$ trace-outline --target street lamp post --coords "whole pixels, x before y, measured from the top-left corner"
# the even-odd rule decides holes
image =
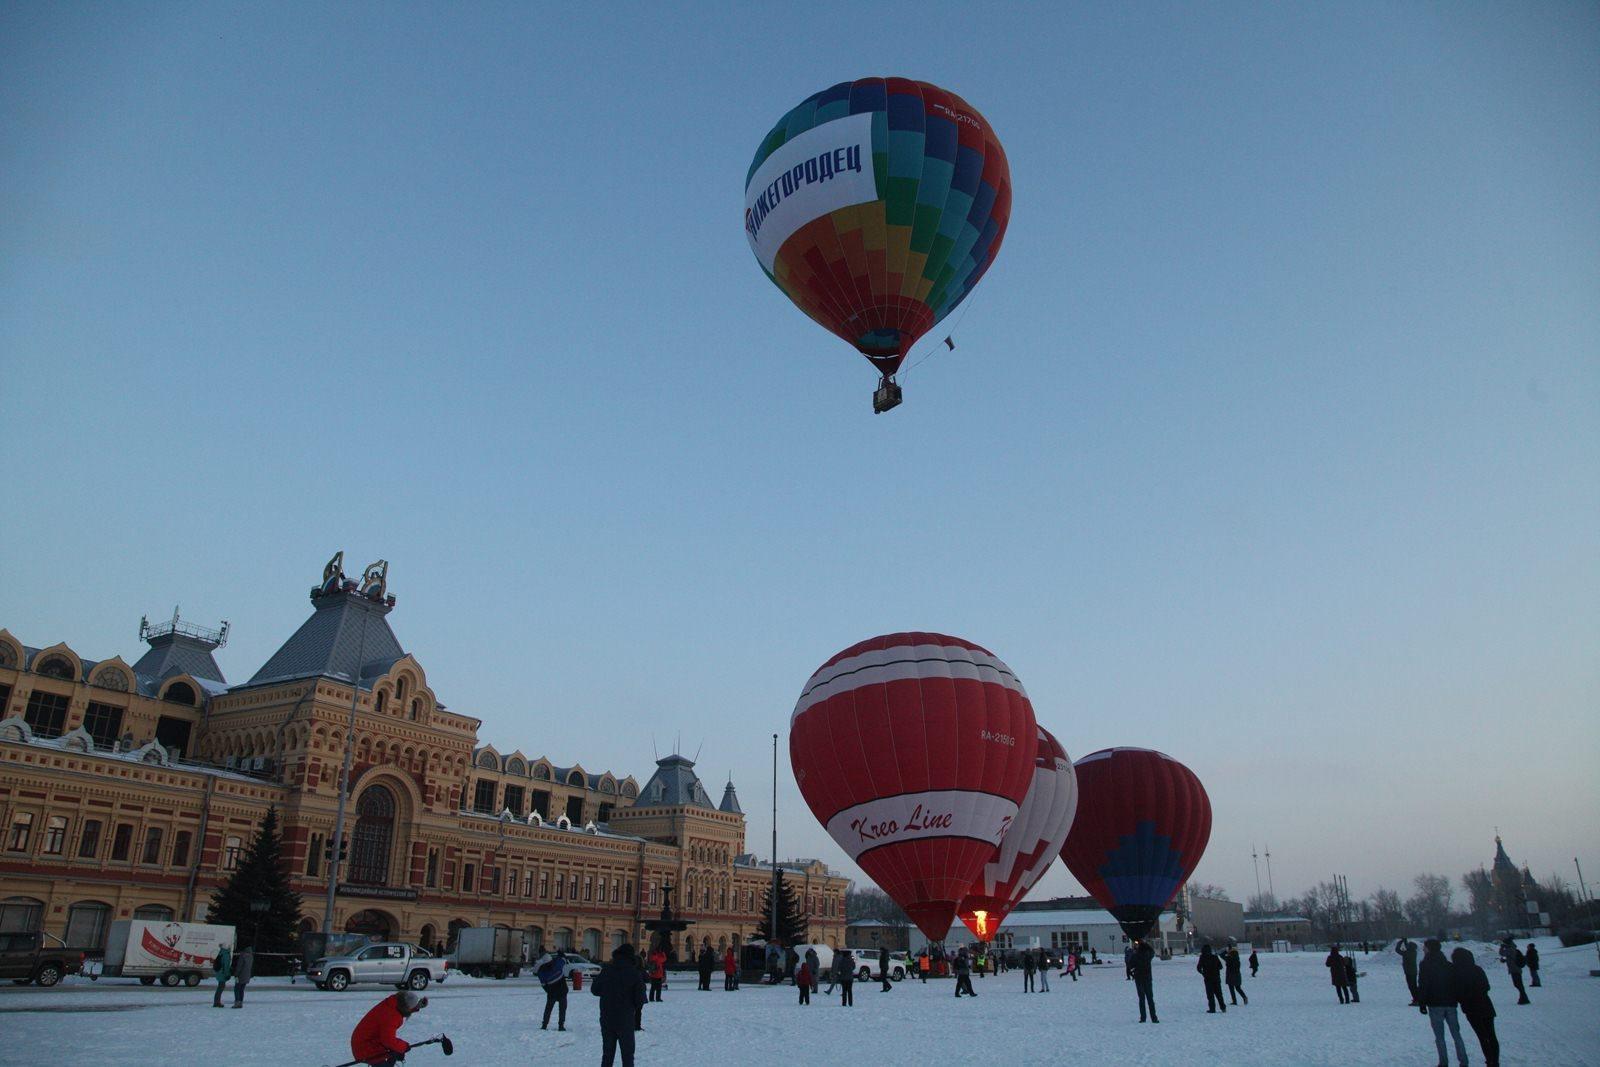
[[[248,905],[253,917],[252,926],[252,936],[249,948],[254,949],[258,947],[259,937],[259,925],[262,915],[270,911],[271,902],[263,898],[253,898]]]
[[[362,621],[358,643],[358,653],[351,680],[352,696],[348,719],[340,778],[336,817],[330,851],[328,878],[322,931],[325,945],[331,933],[344,840],[344,828],[353,760],[354,743],[360,688],[359,684],[361,668],[364,658],[364,640],[369,612],[362,610]]]

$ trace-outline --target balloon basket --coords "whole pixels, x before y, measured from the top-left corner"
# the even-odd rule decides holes
[[[873,395],[873,410],[874,414],[886,412],[901,404],[903,397],[901,388],[890,376],[883,376]]]

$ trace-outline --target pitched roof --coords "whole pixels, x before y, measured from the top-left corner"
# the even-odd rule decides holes
[[[742,809],[739,804],[734,785],[730,779],[726,785],[723,797],[718,810],[728,813],[742,814]]]
[[[246,684],[257,685],[311,677],[327,677],[349,682],[357,679],[364,689],[405,654],[385,618],[392,605],[371,599],[355,591],[341,591],[316,598],[314,612]]]
[[[148,638],[150,647],[133,666],[133,672],[142,680],[153,680],[157,682],[178,674],[187,674],[199,679],[215,682],[225,686],[225,679],[212,654],[216,646],[180,633],[168,633]]]
[[[698,777],[693,771],[694,762],[675,753],[657,761],[657,770],[641,791],[634,807],[671,806],[691,806],[715,810]]]

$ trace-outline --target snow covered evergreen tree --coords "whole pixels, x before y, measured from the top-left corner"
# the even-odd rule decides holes
[[[253,946],[259,955],[255,973],[273,973],[273,969],[260,953],[290,953],[295,951],[302,906],[302,897],[291,888],[287,870],[283,862],[278,819],[275,808],[269,808],[244,856],[228,881],[213,893],[206,922],[235,926],[238,947]]]
[[[775,940],[786,947],[805,942],[808,928],[806,916],[791,886],[780,871],[777,881],[779,895],[778,900],[777,933],[775,938],[771,930],[773,884],[769,883],[763,897],[762,918],[756,930],[757,937],[769,941]]]

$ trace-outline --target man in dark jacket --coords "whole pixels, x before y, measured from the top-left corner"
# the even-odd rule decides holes
[[[540,1029],[547,1029],[553,1010],[558,1009],[558,1030],[564,1031],[567,1008],[568,976],[568,962],[563,952],[559,950],[540,963],[536,970],[536,975],[547,997]]]
[[[1539,968],[1539,956],[1537,948],[1533,942],[1529,942],[1524,956],[1530,977],[1530,987],[1540,987]]]
[[[846,948],[835,955],[834,978],[841,989],[841,1006],[853,1006],[853,985],[856,974],[856,964],[853,954]]]
[[[610,962],[604,965],[591,984],[591,994],[600,998],[599,1012],[602,1038],[602,1067],[612,1067],[617,1050],[621,1049],[621,1067],[633,1067],[634,1059],[636,1016],[646,1001],[645,985],[631,944],[623,944],[613,951]]]
[[[1449,1067],[1444,1034],[1447,1025],[1451,1033],[1459,1065],[1467,1064],[1466,1049],[1460,1033],[1454,972],[1444,956],[1439,939],[1431,938],[1425,941],[1423,958],[1419,966],[1418,985],[1419,1009],[1428,1017],[1435,1039],[1439,1067]]]
[[[1257,976],[1260,964],[1257,951],[1253,946],[1249,959],[1249,965],[1253,979]]]
[[[879,949],[879,976],[881,984],[880,991],[890,991],[892,987],[889,976],[889,950],[885,947]]]
[[[1035,956],[1030,952],[1025,952],[1023,958],[1024,992],[1034,992],[1036,967]]]
[[[1208,943],[1203,945],[1195,969],[1202,975],[1208,1005],[1207,1013],[1216,1013],[1218,1006],[1225,1013],[1226,1009],[1221,980],[1222,964],[1220,960],[1213,952],[1211,945]]]
[[[253,977],[254,954],[253,947],[247,946],[235,956],[233,963],[234,991],[234,999],[232,1007],[236,1009],[242,1008],[245,994],[246,987]],[[1520,974],[1517,981],[1520,987]]]
[[[804,955],[805,961],[810,970],[811,980],[811,991],[814,995],[817,991],[820,979],[820,966],[819,957],[814,948],[808,947]]]
[[[697,958],[697,968],[699,976],[699,991],[711,991],[711,976],[715,968],[715,957],[709,944],[704,944]]]
[[[1338,944],[1333,944],[1324,965],[1329,969],[1331,980],[1338,996],[1339,1003],[1344,1004],[1349,1003],[1348,976],[1344,958],[1340,953]]]
[[[1359,1003],[1358,974],[1356,961],[1353,954],[1344,957],[1347,986],[1351,1003]]]
[[[1236,945],[1230,944],[1223,954],[1225,978],[1230,997],[1230,1002],[1236,1005],[1241,1001],[1248,1006],[1248,998],[1242,988],[1242,962]]]
[[[1470,950],[1459,946],[1451,955],[1452,971],[1460,1013],[1465,1016],[1479,1040],[1487,1067],[1499,1067],[1499,1047],[1494,1021],[1496,1013],[1489,995],[1490,986],[1485,972],[1476,963]]]
[[[1397,942],[1394,951],[1399,955],[1407,987],[1410,993],[1412,1006],[1418,1006],[1417,993],[1417,949],[1415,944],[1405,937],[1401,937]]]
[[[1519,996],[1518,1005],[1524,1005],[1531,1003],[1527,995],[1522,976],[1522,970],[1525,964],[1525,959],[1509,935],[1502,944],[1502,954],[1513,986],[1517,991]]]
[[[958,951],[953,966],[956,977],[956,983],[955,996],[959,998],[964,994],[970,996],[977,996],[971,982],[971,962],[964,947]]]
[[[1147,1004],[1150,1023],[1159,1023],[1153,1000],[1152,963],[1156,951],[1147,943],[1141,940],[1134,942],[1130,949],[1131,954],[1129,967],[1139,1000],[1140,1022],[1145,1022]]]

